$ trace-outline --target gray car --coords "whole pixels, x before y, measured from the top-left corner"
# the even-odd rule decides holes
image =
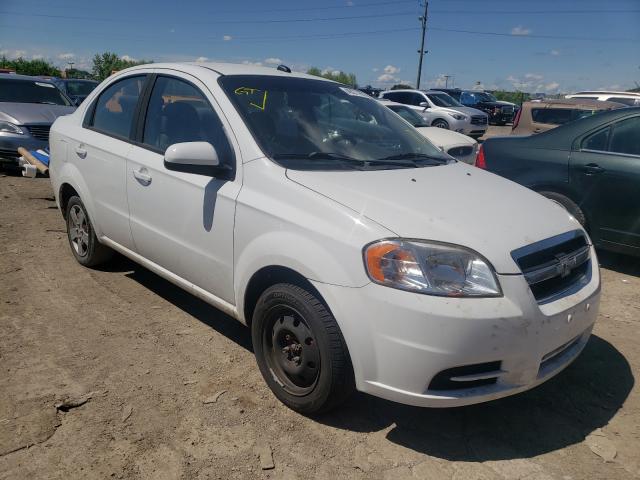
[[[72,113],[75,109],[72,101],[51,82],[34,77],[11,74],[0,74],[0,163],[17,164],[19,156],[17,150],[19,146],[30,150],[48,148],[49,132],[51,125],[58,117]]]

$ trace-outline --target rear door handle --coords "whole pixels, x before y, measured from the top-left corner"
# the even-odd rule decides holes
[[[152,180],[152,177],[147,173],[147,169],[146,168],[142,168],[139,170],[133,170],[133,175],[142,185],[146,186],[150,184]]]
[[[82,159],[84,159],[87,155],[87,151],[84,149],[80,147],[76,147],[75,151],[78,157]]]
[[[596,164],[592,163],[591,163],[584,166],[584,170],[585,174],[590,175],[604,173],[605,169]]]

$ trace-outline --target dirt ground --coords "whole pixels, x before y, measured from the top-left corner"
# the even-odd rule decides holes
[[[640,478],[640,395],[634,377],[640,370],[640,261],[625,257],[602,255],[603,301],[595,333],[581,357],[562,374],[535,390],[488,404],[445,410],[425,409],[403,406],[358,393],[342,409],[318,418],[306,418],[284,407],[268,391],[253,360],[248,330],[237,322],[121,256],[107,268],[93,271],[77,265],[68,248],[62,218],[55,206],[48,179],[27,179],[0,173],[0,479],[245,479],[445,479],[468,480],[515,479],[537,480],[624,479]],[[85,404],[57,411],[55,405],[66,400]],[[261,469],[259,452],[266,463],[273,459],[275,469]]]

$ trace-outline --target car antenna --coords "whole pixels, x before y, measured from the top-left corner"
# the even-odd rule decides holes
[[[291,73],[291,69],[287,66],[282,64],[277,67],[277,70],[282,71],[287,73]]]

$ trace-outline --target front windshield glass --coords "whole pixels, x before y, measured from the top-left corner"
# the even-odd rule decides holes
[[[409,168],[447,163],[451,160],[412,127],[376,100],[363,93],[334,82],[301,78],[264,75],[231,75],[221,77],[219,82],[241,115],[265,154],[286,168],[303,169],[352,169]]]
[[[425,127],[429,126],[422,116],[418,114],[415,110],[405,106],[393,105],[389,105],[388,108],[395,112],[415,127]]]
[[[88,96],[98,84],[97,82],[85,81],[75,81],[71,80],[66,82],[67,91],[69,95],[80,96]]]
[[[445,93],[428,93],[427,95],[430,100],[437,106],[442,107],[459,107],[463,105],[449,95]]]
[[[72,105],[53,83],[27,80],[5,79],[0,79],[0,102],[32,103],[69,106]]]
[[[474,94],[477,96],[477,97],[479,101],[484,102],[495,102],[497,101],[496,97],[489,93],[485,92],[478,92]]]

